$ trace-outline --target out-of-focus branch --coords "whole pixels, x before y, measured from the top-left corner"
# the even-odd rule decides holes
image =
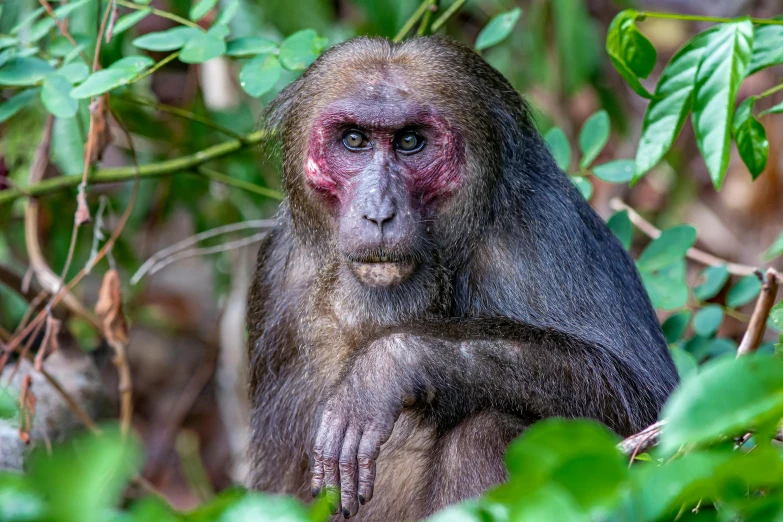
[[[775,302],[780,283],[777,274],[773,269],[769,269],[762,279],[762,288],[753,311],[747,330],[742,339],[737,352],[737,357],[754,352],[758,349],[765,331],[770,312]]]
[[[692,260],[708,266],[725,266],[729,273],[740,276],[753,274],[759,271],[757,267],[730,262],[696,248],[690,248],[685,255]],[[610,207],[614,210],[619,211],[623,210],[627,211],[630,221],[640,230],[646,235],[654,239],[658,238],[661,234],[661,231],[647,221],[632,208],[619,199],[615,198],[610,201]],[[774,269],[770,268],[777,278],[781,278],[781,274]]]
[[[244,141],[233,140],[210,147],[192,154],[169,160],[138,166],[138,178],[151,178],[169,175],[184,171],[189,171],[209,161],[220,158],[248,147],[259,144],[265,140],[268,135],[265,131],[256,131],[244,137]],[[0,192],[0,206],[9,203],[20,197],[38,197],[76,187],[81,181],[77,176],[60,176],[44,180],[22,189],[14,188]],[[101,169],[88,176],[88,183],[93,184],[119,182],[133,180],[137,174],[136,166]],[[237,181],[232,178],[222,181],[230,185],[229,180]]]

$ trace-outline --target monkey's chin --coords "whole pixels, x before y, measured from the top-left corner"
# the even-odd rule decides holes
[[[350,269],[356,277],[362,284],[372,287],[387,287],[399,284],[405,281],[415,272],[417,265],[412,262],[349,262]]]

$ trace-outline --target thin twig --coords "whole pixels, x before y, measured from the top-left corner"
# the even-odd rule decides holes
[[[431,27],[431,33],[435,33],[443,27],[457,12],[468,0],[456,0],[443,14],[434,21]]]
[[[234,178],[202,165],[195,169],[197,173],[219,183],[231,186],[266,197],[281,201],[285,198],[281,192],[254,184],[240,179]]]
[[[780,283],[774,270],[769,269],[762,279],[762,288],[757,300],[747,329],[738,348],[737,357],[754,352],[758,349],[766,329],[766,324],[769,317],[770,311],[773,307]]]
[[[137,173],[140,178],[150,178],[164,176],[184,171],[188,171],[209,161],[220,158],[248,147],[256,145],[264,141],[268,135],[264,130],[254,132],[244,137],[244,141],[232,140],[209,147],[193,154],[172,159],[140,166]],[[24,188],[24,192],[16,188],[0,191],[0,206],[7,204],[20,197],[38,197],[76,187],[81,180],[75,176],[60,176],[47,179],[33,185]],[[87,178],[91,184],[99,184],[133,180],[137,172],[134,166],[126,167],[99,169]]]
[[[735,18],[717,17],[696,15],[667,13],[663,13],[642,11],[637,14],[637,20],[642,21],[646,18],[650,18],[669,19],[687,21],[705,22],[712,23],[728,23],[735,22],[739,19]],[[753,24],[760,25],[783,25],[783,20],[751,18],[750,20]]]
[[[125,0],[116,0],[116,4],[136,10],[148,10],[157,16],[168,19],[198,30],[204,32],[204,29],[197,24],[191,21],[181,17],[173,13],[145,5],[132,3]]]
[[[43,6],[47,13],[53,20],[61,34],[70,42],[73,47],[78,49],[79,45],[72,36],[67,27],[66,21],[62,21],[58,19],[53,9],[47,0],[39,0],[39,3]],[[87,64],[90,61],[87,55],[83,50],[79,50],[79,54]]]
[[[137,82],[149,76],[165,65],[178,57],[181,51],[177,51],[170,54],[158,62],[145,72],[129,81],[127,85]]]
[[[251,220],[249,221],[228,224],[199,233],[177,242],[159,251],[146,260],[131,278],[130,282],[133,286],[158,262],[167,257],[182,251],[204,240],[221,235],[243,230],[252,229],[268,229],[274,227],[275,220]]]
[[[756,273],[758,268],[753,266],[740,264],[731,262],[695,248],[690,248],[686,254],[688,258],[708,266],[725,266],[729,273],[740,276],[744,276]],[[614,210],[618,211],[623,210],[627,211],[630,221],[640,230],[646,235],[654,239],[658,238],[661,234],[661,231],[647,221],[632,208],[618,198],[615,198],[610,201],[610,207]],[[779,279],[782,275],[770,267],[770,269]]]
[[[393,39],[394,42],[401,42],[423,16],[434,0],[424,0],[417,9],[407,21]]]

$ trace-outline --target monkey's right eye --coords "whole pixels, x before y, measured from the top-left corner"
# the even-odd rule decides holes
[[[363,133],[354,129],[352,130],[348,130],[343,136],[343,144],[348,150],[357,151],[367,149],[369,145],[369,141]]]

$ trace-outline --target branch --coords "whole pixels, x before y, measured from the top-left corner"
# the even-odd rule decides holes
[[[708,266],[719,266],[724,265],[727,269],[729,273],[740,276],[744,276],[756,273],[759,268],[752,266],[733,263],[698,249],[694,248],[690,248],[686,253],[686,257],[692,260]],[[610,201],[610,208],[617,211],[623,210],[627,211],[630,221],[640,230],[646,235],[654,239],[658,238],[661,234],[661,231],[647,221],[632,208],[618,198],[615,198]],[[770,270],[778,278],[783,278],[780,273],[770,267]]]
[[[116,0],[116,4],[136,10],[146,10],[155,15],[160,17],[165,18],[198,30],[204,33],[204,29],[197,24],[191,21],[181,17],[173,13],[145,5],[137,4],[123,0]]]
[[[778,290],[780,284],[776,272],[770,268],[762,279],[762,288],[753,311],[748,328],[742,339],[741,343],[738,348],[737,357],[754,352],[758,349],[766,328],[766,323],[772,307],[773,307]]]
[[[434,2],[434,0],[424,0],[417,9],[400,30],[393,39],[393,42],[397,43],[401,42],[412,29]]]
[[[139,178],[151,178],[169,175],[179,172],[190,170],[212,160],[231,154],[247,147],[261,143],[267,136],[266,131],[256,131],[244,137],[244,141],[234,140],[215,145],[190,155],[140,166],[138,170]],[[51,178],[21,189],[14,188],[0,192],[0,207],[21,197],[38,197],[76,187],[82,180],[76,176],[60,176],[55,178]],[[132,180],[136,174],[135,166],[101,169],[88,176],[88,183],[93,184],[119,182]]]
[[[431,27],[431,33],[434,33],[441,29],[450,18],[455,15],[458,10],[468,1],[466,0],[456,0],[441,16],[434,21]]]

